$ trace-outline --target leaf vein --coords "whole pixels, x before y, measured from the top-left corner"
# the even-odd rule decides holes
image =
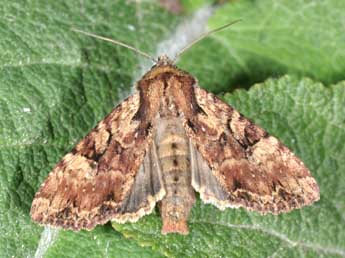
[[[284,242],[290,247],[292,247],[299,246],[304,248],[311,249],[319,253],[331,254],[338,255],[345,257],[345,250],[335,247],[326,247],[316,244],[308,243],[301,241],[297,241],[289,239],[287,236],[279,232],[272,230],[263,228],[263,227],[257,225],[243,224],[229,224],[217,222],[213,222],[204,220],[192,220],[188,221],[191,223],[204,224],[209,224],[218,226],[222,226],[230,228],[242,229],[246,229],[256,231],[275,237]]]

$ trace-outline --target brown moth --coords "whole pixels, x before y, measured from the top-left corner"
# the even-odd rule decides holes
[[[319,199],[319,189],[317,183],[301,160],[279,141],[216,96],[200,88],[195,78],[188,73],[176,67],[168,57],[163,54],[150,70],[136,84],[136,92],[117,106],[70,152],[55,167],[36,194],[32,204],[31,213],[32,219],[38,223],[75,230],[85,229],[89,230],[110,220],[120,223],[135,222],[143,216],[151,213],[157,203],[159,207],[163,224],[162,234],[173,233],[188,234],[187,220],[191,209],[195,201],[195,191],[199,192],[201,200],[205,203],[210,203],[222,210],[228,207],[235,208],[241,207],[264,214],[269,213],[278,214],[308,205]]]

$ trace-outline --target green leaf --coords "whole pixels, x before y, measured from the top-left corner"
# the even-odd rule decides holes
[[[343,15],[345,8],[345,1],[332,0],[326,1],[288,0],[281,1],[263,0],[259,1],[244,0],[240,1],[234,1],[216,10],[209,22],[210,28],[219,27],[237,19],[242,19],[242,21],[223,31],[215,33],[196,45],[183,55],[180,66],[194,73],[202,84],[217,93],[228,90],[229,88],[248,87],[256,82],[263,82],[267,77],[284,75],[286,73],[310,77],[327,84],[335,83],[345,79],[345,27],[343,23]]]
[[[47,258],[52,258],[64,256],[73,257],[77,258],[82,257],[103,258],[105,257],[142,258],[146,257],[151,258],[155,258],[164,257],[159,252],[155,252],[148,247],[141,247],[134,242],[124,238],[121,234],[115,231],[110,227],[104,226],[100,226],[90,232],[84,231],[79,232],[65,231],[60,233],[57,240],[52,247],[49,248],[44,257]]]
[[[248,117],[277,137],[294,151],[305,163],[309,167],[320,186],[321,200],[311,206],[285,214],[261,216],[254,212],[247,212],[242,209],[228,209],[221,211],[211,205],[206,205],[199,202],[194,207],[189,221],[190,231],[189,236],[170,235],[166,236],[160,235],[161,221],[158,215],[152,215],[135,224],[113,224],[115,228],[131,239],[135,239],[139,242],[151,245],[153,249],[172,257],[268,257],[272,256],[281,257],[345,257],[345,204],[344,200],[345,192],[345,178],[344,174],[345,160],[345,82],[325,88],[322,84],[313,82],[309,79],[299,80],[293,77],[286,76],[277,80],[269,80],[262,84],[256,85],[248,91],[238,90],[233,95],[229,94],[224,96],[224,100]]]
[[[180,1],[185,11],[188,11],[186,12],[190,13],[197,10],[198,9],[206,5],[210,5],[214,3],[216,1],[212,0],[182,0]]]
[[[35,253],[43,228],[31,222],[29,212],[34,194],[56,162],[75,144],[127,94],[131,88],[133,75],[137,74],[139,60],[133,52],[120,47],[73,32],[71,28],[76,28],[124,41],[150,53],[154,53],[156,43],[167,35],[177,24],[178,18],[169,14],[154,4],[141,4],[135,1],[42,1],[8,1],[1,2],[0,15],[0,257],[32,257]],[[152,257],[147,250],[128,240],[123,244],[120,236],[114,232],[114,238],[107,240],[112,234],[98,230],[85,234],[63,233],[54,244],[64,247],[54,252],[55,257],[75,257],[77,248],[67,248],[70,241],[83,247],[92,246],[94,253],[102,253],[107,241],[112,241],[111,254],[117,252],[126,253],[121,246],[127,246],[127,257],[145,251],[148,257]],[[98,237],[99,245],[95,246],[93,237]],[[84,242],[80,245],[79,240]]]

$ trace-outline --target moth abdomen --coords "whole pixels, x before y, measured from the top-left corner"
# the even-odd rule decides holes
[[[190,158],[189,149],[189,141],[184,132],[181,123],[176,123],[172,124],[167,121],[160,125],[156,137],[157,153],[162,172],[162,176],[166,192],[166,194],[161,202],[161,214],[163,222],[162,233],[177,232],[183,234],[187,234],[188,232],[187,221],[190,211],[195,199],[194,191],[191,185]]]

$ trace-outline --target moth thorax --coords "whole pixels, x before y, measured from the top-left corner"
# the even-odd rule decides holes
[[[193,189],[191,185],[191,178],[189,146],[189,140],[185,134],[181,121],[177,118],[168,118],[166,119],[161,119],[157,128],[156,142],[158,157],[162,171],[162,175],[166,192],[165,196],[161,202],[161,213],[163,224],[162,233],[177,232],[184,234],[188,232],[188,228],[186,222],[195,198]]]

